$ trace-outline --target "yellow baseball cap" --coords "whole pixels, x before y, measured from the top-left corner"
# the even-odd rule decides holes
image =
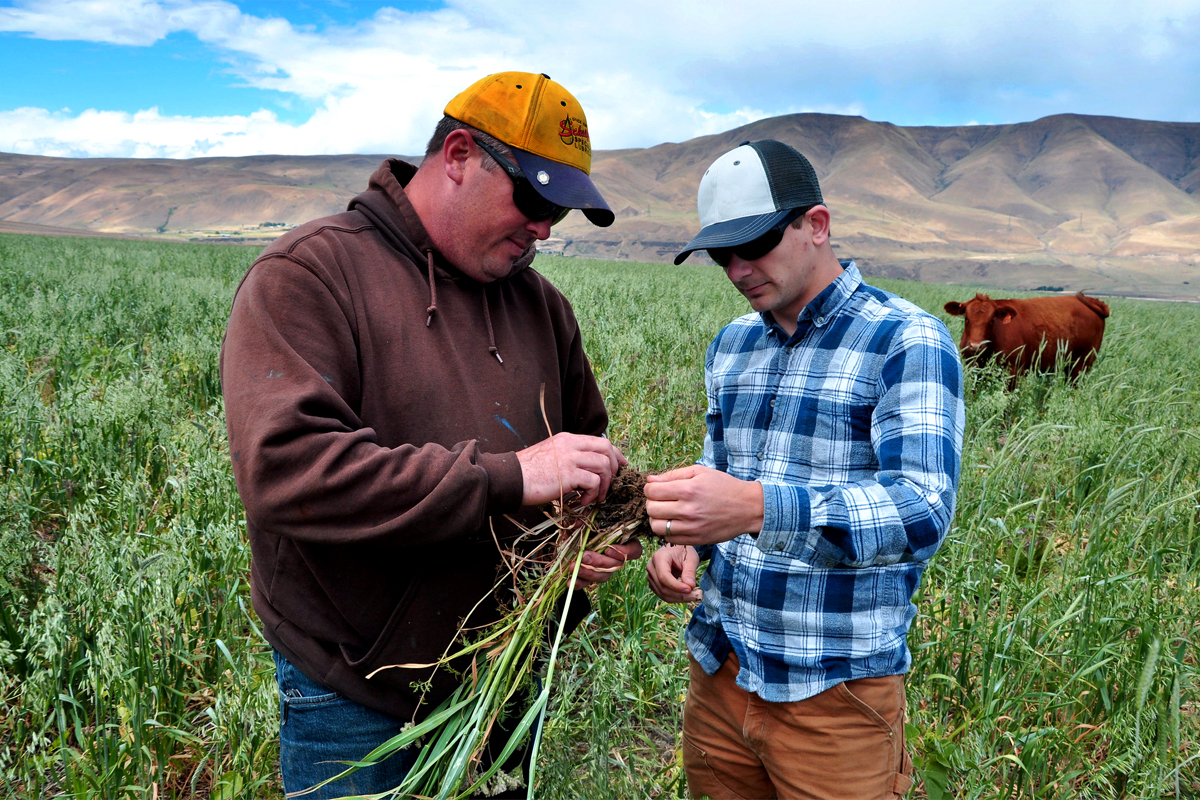
[[[612,224],[615,216],[590,178],[591,142],[583,109],[573,95],[547,75],[521,72],[502,72],[480,79],[451,100],[444,110],[444,114],[489,134],[510,147],[519,166],[532,187],[547,200],[565,208],[580,208],[592,223],[604,227]]]

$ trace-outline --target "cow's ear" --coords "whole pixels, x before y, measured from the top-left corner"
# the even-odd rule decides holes
[[[997,308],[995,314],[1003,323],[1008,324],[1017,314],[1017,310],[1011,306],[1003,306]]]
[[[956,316],[965,316],[966,310],[965,305],[960,302],[955,301],[951,301],[944,304],[944,310],[951,315]]]

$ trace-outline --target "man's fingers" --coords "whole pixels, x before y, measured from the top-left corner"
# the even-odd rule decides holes
[[[627,561],[635,560],[641,557],[644,553],[643,546],[639,540],[634,539],[624,544],[613,545],[606,550],[605,554],[615,558],[620,557]]]
[[[596,571],[585,567],[581,567],[578,574],[577,587],[582,588],[601,584],[609,580],[613,573],[609,572]]]
[[[690,551],[685,548],[663,547],[658,550],[647,564],[648,577],[661,587],[673,591],[686,593],[695,588],[695,567],[688,568]]]
[[[670,518],[658,518],[651,515],[650,523],[651,531],[658,536],[665,537],[667,534],[667,522],[670,521],[672,528],[671,532],[673,535],[678,533],[678,527],[679,523],[675,520]]]
[[[598,491],[602,485],[603,479],[603,473],[585,467],[575,466],[568,473],[571,480],[574,485],[583,490],[590,491]]]
[[[608,440],[599,437],[581,436],[574,436],[569,442],[572,446],[570,456],[576,464],[599,474],[615,474],[619,469],[620,463],[616,449]]]
[[[523,505],[541,505],[578,489],[583,505],[589,504],[606,495],[608,487],[623,458],[611,443],[602,437],[561,433],[517,453],[525,484]]]
[[[619,450],[606,439],[604,440],[608,445],[608,451],[611,461],[613,474],[616,474],[619,470],[624,460]]]
[[[560,455],[560,462],[567,465],[586,470],[600,476],[607,475],[611,476],[615,471],[615,460],[607,454],[588,450],[570,452],[564,456]]]
[[[581,508],[591,505],[596,502],[599,492],[598,486],[596,489],[582,492],[578,495],[578,500],[571,505]]]
[[[583,472],[591,473],[596,479],[595,483],[588,478],[586,484],[581,483],[577,484],[586,491],[580,505],[588,505],[594,502],[604,500],[619,466],[616,449],[606,440],[595,437],[575,437],[584,440],[587,448],[570,453],[569,457],[574,468]],[[578,480],[583,476],[573,475],[573,479]]]
[[[672,592],[683,595],[690,593],[695,587],[693,583],[686,582],[676,577],[673,574],[658,572],[655,577],[660,587]]]
[[[589,570],[581,568],[576,577],[575,586],[576,590],[585,589],[597,585],[607,579],[608,575],[598,575]]]
[[[595,486],[600,497],[605,496],[615,474],[616,462],[606,454],[591,452],[581,452],[574,454],[572,461],[573,467],[593,474],[598,479]],[[592,488],[590,482],[587,488]]]
[[[665,527],[667,519],[672,521],[672,532],[677,532],[680,528],[681,520],[689,518],[682,503],[675,501],[648,500],[646,504],[647,513],[651,520],[652,531],[660,535],[665,534]]]
[[[603,553],[592,551],[585,551],[583,558],[583,568],[589,568],[596,571],[614,572],[622,567],[628,562],[640,558],[643,553],[641,543],[634,541],[626,544],[609,546]]]
[[[691,465],[668,471],[664,473],[647,475],[647,483],[657,483],[688,479],[692,477],[702,468],[697,465]]]
[[[591,451],[611,459],[614,470],[618,467],[623,457],[618,449],[607,439],[603,437],[564,433],[558,433],[552,440],[566,449],[580,451]]]
[[[697,570],[699,566],[699,556],[696,550],[690,547],[685,547],[685,554],[681,574],[681,581],[688,583],[694,587],[698,585],[696,577]]]
[[[652,586],[652,591],[654,591],[655,595],[665,602],[672,603],[679,603],[683,604],[699,600],[700,597],[689,594],[683,594],[663,589],[654,589]]]
[[[585,567],[596,571],[613,572],[621,568],[625,564],[627,560],[619,555],[615,557],[607,552],[603,554],[590,551],[585,553],[583,563]]]
[[[594,551],[585,551],[579,573],[580,585],[596,585],[607,581],[629,561],[639,558],[642,554],[641,544],[635,541],[624,545],[612,545],[601,554]]]
[[[652,591],[662,600],[673,603],[685,603],[701,600],[701,592],[696,588],[694,583],[689,584],[676,578],[668,565],[665,569],[663,563],[666,559],[653,558],[647,565],[647,572],[648,582]]]
[[[684,478],[667,481],[647,482],[644,488],[644,493],[648,500],[668,501],[686,499],[694,490],[694,486]]]
[[[606,499],[608,491],[611,485],[613,478],[613,474],[600,475],[601,479],[601,483],[598,490],[596,501],[598,502],[602,502]]]
[[[613,448],[617,456],[618,460],[620,466],[627,466],[629,463],[627,458],[623,454],[614,444]]]

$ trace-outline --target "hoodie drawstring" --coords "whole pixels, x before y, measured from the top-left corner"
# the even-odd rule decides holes
[[[428,279],[430,294],[430,304],[427,310],[428,315],[426,326],[430,326],[435,312],[437,311],[436,294],[436,287],[434,271],[434,258],[432,250],[427,250]]]
[[[436,287],[434,269],[434,256],[432,250],[426,250],[430,296],[430,304],[427,310],[428,315],[425,327],[430,327],[435,313],[437,312]],[[490,317],[490,311],[487,296],[487,289],[485,284],[482,294],[484,318],[488,333],[489,343],[489,352],[494,355],[500,364],[504,363],[496,345],[494,332]]]
[[[499,363],[503,364],[503,360],[500,355],[497,348],[490,316],[489,306],[487,298],[487,290],[486,285],[483,288],[483,304],[484,316],[489,338],[489,352],[496,357]]]

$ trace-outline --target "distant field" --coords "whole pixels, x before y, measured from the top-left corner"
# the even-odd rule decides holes
[[[256,252],[254,248],[0,234],[0,468],[0,797],[278,797],[276,700],[270,657],[248,602],[248,545],[226,450],[216,359],[232,292]],[[926,574],[910,642],[915,660],[909,683],[910,743],[922,781],[912,796],[936,798],[1155,798],[1200,796],[1199,643],[1200,636],[1200,306],[1114,299],[1103,351],[1094,370],[1075,388],[1054,377],[1029,378],[1010,394],[996,373],[969,371],[967,438],[956,525]],[[678,749],[679,711],[687,675],[681,636],[688,612],[656,601],[636,565],[596,592],[595,613],[569,643],[544,746],[539,798],[686,797]],[[610,433],[637,467],[655,470],[694,460],[703,438],[702,357],[711,335],[747,308],[716,268],[540,257],[536,265],[571,297],[612,416]],[[878,283],[941,315],[943,301],[968,297],[975,288],[883,281]]]
[[[59,227],[28,223],[16,222],[9,220],[0,220],[0,234],[28,234],[46,236],[65,236],[95,238],[130,238],[123,234],[95,232],[74,228]]]

